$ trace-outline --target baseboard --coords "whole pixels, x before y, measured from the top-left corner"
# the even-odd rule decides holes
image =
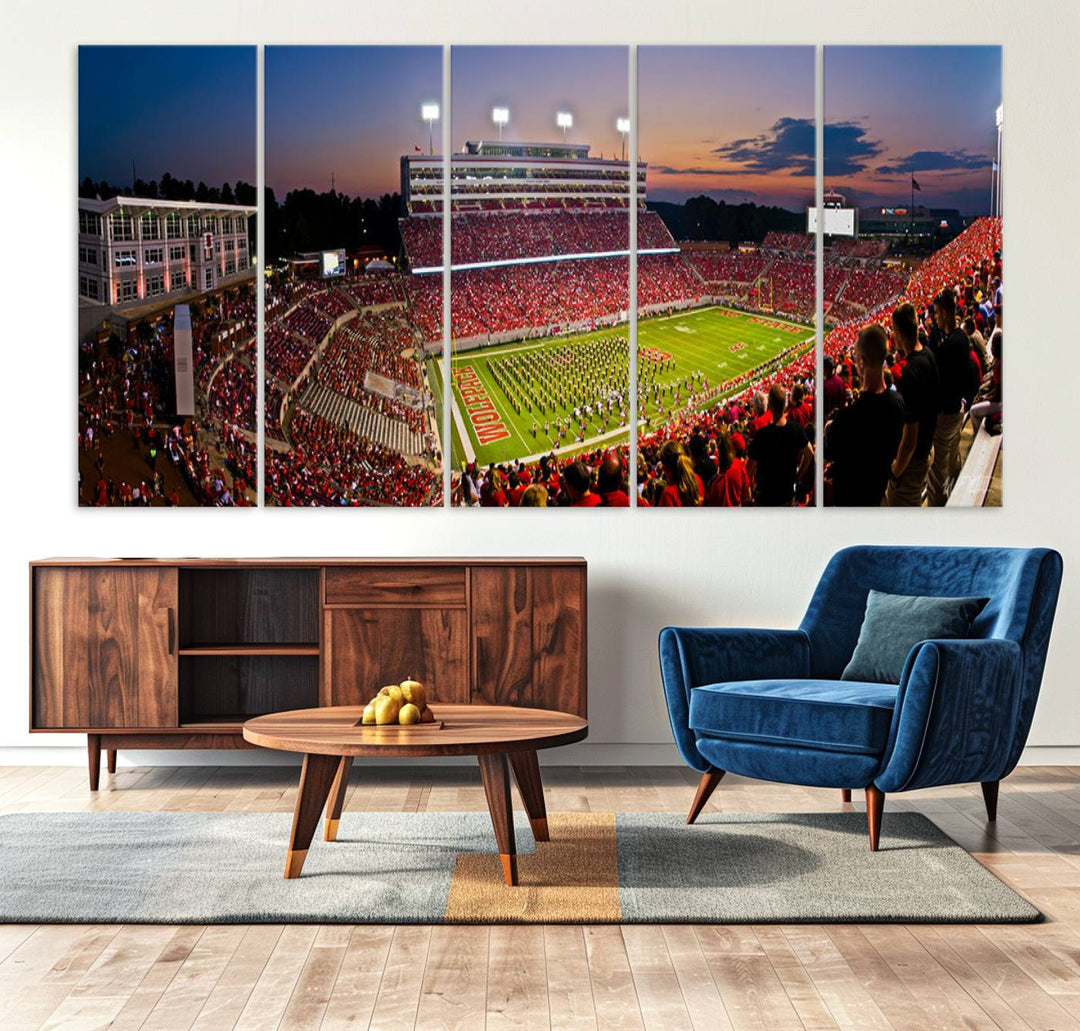
[[[658,766],[683,765],[674,744],[637,743],[629,744],[583,742],[578,744],[540,751],[540,762],[546,766],[614,766],[647,765]],[[280,765],[298,765],[301,757],[297,754],[258,749],[222,750],[161,750],[118,751],[118,764],[123,765],[195,766],[207,765],[230,766]],[[81,739],[77,747],[51,746],[0,747],[0,766],[23,765],[86,765],[86,745]],[[355,765],[382,764],[407,766],[422,763],[433,765],[458,765],[476,762],[472,757],[435,757],[419,759],[356,759]]]
[[[539,753],[544,766],[679,766],[683,763],[673,743],[608,743],[588,741]],[[197,766],[298,765],[299,755],[262,750],[158,750],[119,752],[118,761],[121,765]],[[86,766],[86,744],[80,740],[80,746],[0,746],[0,766],[24,765],[39,766]],[[1020,764],[1027,766],[1080,766],[1080,746],[1029,746],[1022,754]],[[414,765],[417,761],[434,765],[457,765],[474,762],[468,757],[417,759],[356,760],[358,765],[375,764]]]
[[[1023,766],[1075,766],[1080,765],[1080,746],[1028,746],[1022,753],[1019,764]]]

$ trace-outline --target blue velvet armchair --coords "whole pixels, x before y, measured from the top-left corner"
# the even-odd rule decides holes
[[[798,630],[664,628],[659,639],[661,673],[675,739],[683,760],[702,775],[687,821],[692,824],[726,772],[785,783],[841,789],[847,802],[852,788],[864,788],[871,850],[878,850],[885,794],[954,783],[981,782],[988,818],[995,820],[999,782],[1014,769],[1027,739],[1041,683],[1062,573],[1061,555],[1049,549],[858,547],[841,550],[830,560]],[[921,641],[909,653],[899,685],[839,679],[856,646],[870,589],[893,594],[928,596],[976,596],[990,599],[972,624],[970,638]]]

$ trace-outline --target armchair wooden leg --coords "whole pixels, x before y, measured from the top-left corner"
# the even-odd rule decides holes
[[[865,789],[868,828],[871,852],[877,852],[879,844],[882,814],[886,795],[872,784]]]
[[[981,782],[982,792],[987,813],[988,820],[992,822],[996,821],[999,790],[999,781]]]
[[[851,803],[851,789],[845,788],[841,789],[842,799],[843,803]]]
[[[687,824],[693,824],[696,819],[718,785],[724,775],[725,771],[713,768],[702,774],[694,799],[687,818]]]

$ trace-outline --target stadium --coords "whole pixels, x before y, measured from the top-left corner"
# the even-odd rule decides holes
[[[529,486],[542,485],[546,505],[624,503],[629,493],[629,259],[630,164],[626,160],[593,156],[587,144],[469,140],[450,159],[452,398],[450,442],[442,439],[442,157],[419,154],[401,156],[401,250],[397,271],[359,271],[319,278],[274,280],[268,285],[266,320],[266,497],[270,505],[441,505],[443,451],[451,461],[454,503],[498,506],[528,503]],[[737,482],[706,491],[722,466],[743,482],[756,431],[771,421],[765,402],[771,387],[783,388],[789,413],[804,431],[810,463],[801,468],[788,505],[814,504],[814,235],[769,231],[760,242],[679,244],[647,201],[647,164],[638,164],[638,503],[675,504],[668,442],[675,440],[699,479],[699,504],[752,504],[753,491]],[[909,259],[900,239],[827,236],[824,275],[825,348],[849,399],[856,388],[852,349],[861,327],[888,320],[894,306],[909,300],[932,330],[932,301],[941,290],[953,289],[986,330],[985,302],[1000,275],[1001,219],[980,218],[927,260]],[[983,505],[999,458],[1000,440],[980,425],[979,472],[954,498]],[[562,471],[582,462],[588,484],[584,491],[565,480]],[[965,430],[964,455],[974,448],[974,425]],[[890,353],[890,369],[897,375],[903,365]]]
[[[254,206],[154,197],[79,198],[79,504],[87,506],[242,506],[255,504],[257,477],[256,418],[256,302],[249,244]]]

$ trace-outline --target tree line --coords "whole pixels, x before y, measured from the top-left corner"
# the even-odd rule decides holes
[[[95,182],[90,176],[85,177],[80,185],[79,198],[107,200],[117,196],[168,200],[189,201],[255,206],[257,194],[254,186],[239,179],[234,185],[226,182],[219,187],[209,186],[201,180],[196,184],[190,179],[179,180],[166,171],[159,180],[135,178],[133,185],[120,187],[103,180]]]
[[[266,248],[269,262],[304,252],[343,248],[350,252],[364,246],[378,246],[392,262],[398,258],[401,247],[398,219],[403,212],[400,194],[384,194],[379,199],[352,197],[335,190],[317,193],[311,188],[291,190],[280,203],[271,188],[265,190]]]
[[[726,241],[733,245],[741,241],[761,242],[769,231],[787,232],[806,230],[806,215],[776,206],[759,205],[747,202],[732,205],[703,195],[689,199],[683,204],[655,201],[647,201],[647,207],[658,214],[677,241]]]
[[[255,206],[257,202],[257,189],[241,179],[232,184],[225,182],[220,187],[208,185],[200,180],[196,185],[191,179],[179,180],[166,171],[159,180],[135,178],[132,185],[121,187],[102,180],[96,182],[87,175],[79,185],[79,199],[92,199],[107,200],[118,196],[176,201],[188,201]],[[249,253],[254,255],[256,251],[256,218],[248,219]]]

